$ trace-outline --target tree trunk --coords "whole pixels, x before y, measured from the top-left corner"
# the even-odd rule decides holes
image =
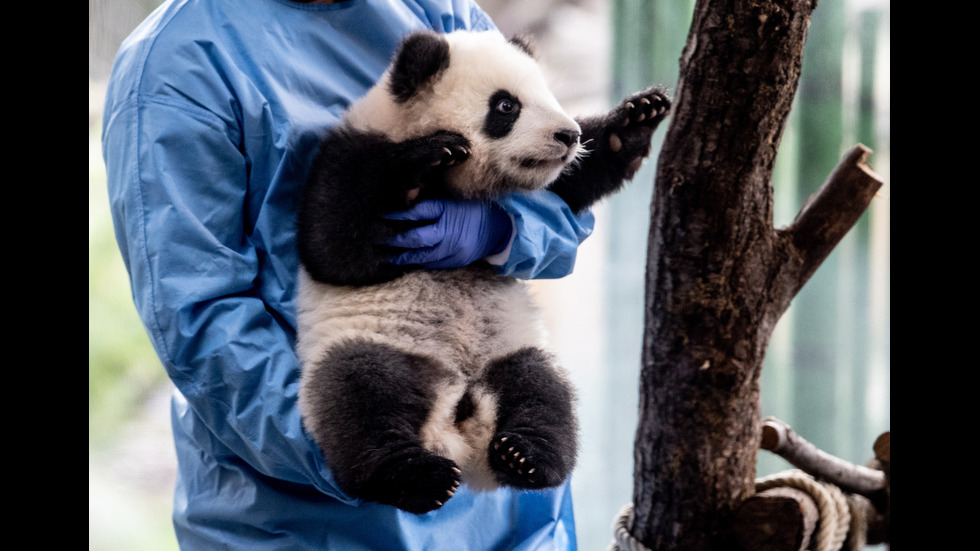
[[[648,247],[645,333],[641,374],[640,417],[636,436],[633,517],[630,533],[650,548],[661,550],[735,550],[731,521],[738,504],[753,494],[761,425],[759,380],[765,352],[774,326],[798,290],[865,209],[881,183],[862,163],[870,151],[860,146],[852,152],[787,229],[774,230],[771,176],[776,153],[798,82],[806,33],[816,0],[698,0],[682,58],[672,117],[658,163]]]

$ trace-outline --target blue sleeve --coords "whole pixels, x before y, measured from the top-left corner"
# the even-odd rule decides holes
[[[451,32],[455,30],[467,30],[478,31],[497,30],[496,25],[485,11],[474,0],[449,0],[448,4],[445,0],[415,0],[415,3],[427,21],[430,28],[442,32]]]
[[[248,233],[246,195],[249,163],[238,147],[241,139],[233,125],[225,124],[212,113],[191,106],[143,100],[141,106],[134,97],[107,114],[103,136],[111,208],[117,240],[131,279],[133,298],[152,343],[172,381],[214,438],[241,458],[266,476],[313,485],[324,492],[346,500],[323,465],[318,450],[302,429],[296,402],[300,366],[293,347],[295,340],[293,329],[262,297],[258,276],[263,255]]]
[[[549,279],[560,278],[572,273],[578,247],[591,233],[594,227],[594,217],[590,210],[575,215],[565,202],[554,193],[546,190],[540,190],[529,193],[515,193],[496,201],[512,217],[515,227],[515,233],[507,260],[496,268],[500,273],[524,279]]]

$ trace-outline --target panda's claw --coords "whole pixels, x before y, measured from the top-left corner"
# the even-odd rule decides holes
[[[629,115],[632,111],[633,107],[634,107],[632,103],[627,103],[623,106],[626,112],[620,125],[622,127],[626,127],[630,125],[630,119]]]
[[[493,451],[489,454],[491,467],[497,474],[497,478],[502,484],[531,489],[550,487],[560,484],[563,480],[562,471],[555,462],[556,458],[545,440],[529,435],[511,433],[507,436],[497,436],[490,447]],[[541,472],[542,467],[549,476],[530,476]],[[504,452],[504,443],[508,444]]]
[[[439,131],[420,139],[419,161],[424,162],[432,167],[450,167],[466,161],[470,154],[470,143],[461,135],[453,132]]]

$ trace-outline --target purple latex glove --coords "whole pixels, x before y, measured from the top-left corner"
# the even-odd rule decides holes
[[[462,267],[503,250],[509,241],[513,224],[508,214],[493,202],[444,200],[423,200],[408,210],[384,215],[386,219],[399,220],[430,221],[429,223],[406,231],[389,240],[386,245],[408,249],[390,260],[398,265],[420,265],[424,267],[437,269]]]

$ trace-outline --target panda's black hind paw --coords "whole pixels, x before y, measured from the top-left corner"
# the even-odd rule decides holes
[[[562,467],[562,462],[545,440],[526,436],[515,432],[501,432],[494,438],[489,450],[490,467],[497,473],[498,480],[503,484],[522,488],[535,489],[554,487],[562,483],[568,474]]]
[[[455,493],[461,483],[461,472],[451,460],[425,452],[413,457],[405,458],[379,471],[372,479],[371,489],[366,493],[367,499],[384,503],[415,514],[423,514],[442,507]]]

